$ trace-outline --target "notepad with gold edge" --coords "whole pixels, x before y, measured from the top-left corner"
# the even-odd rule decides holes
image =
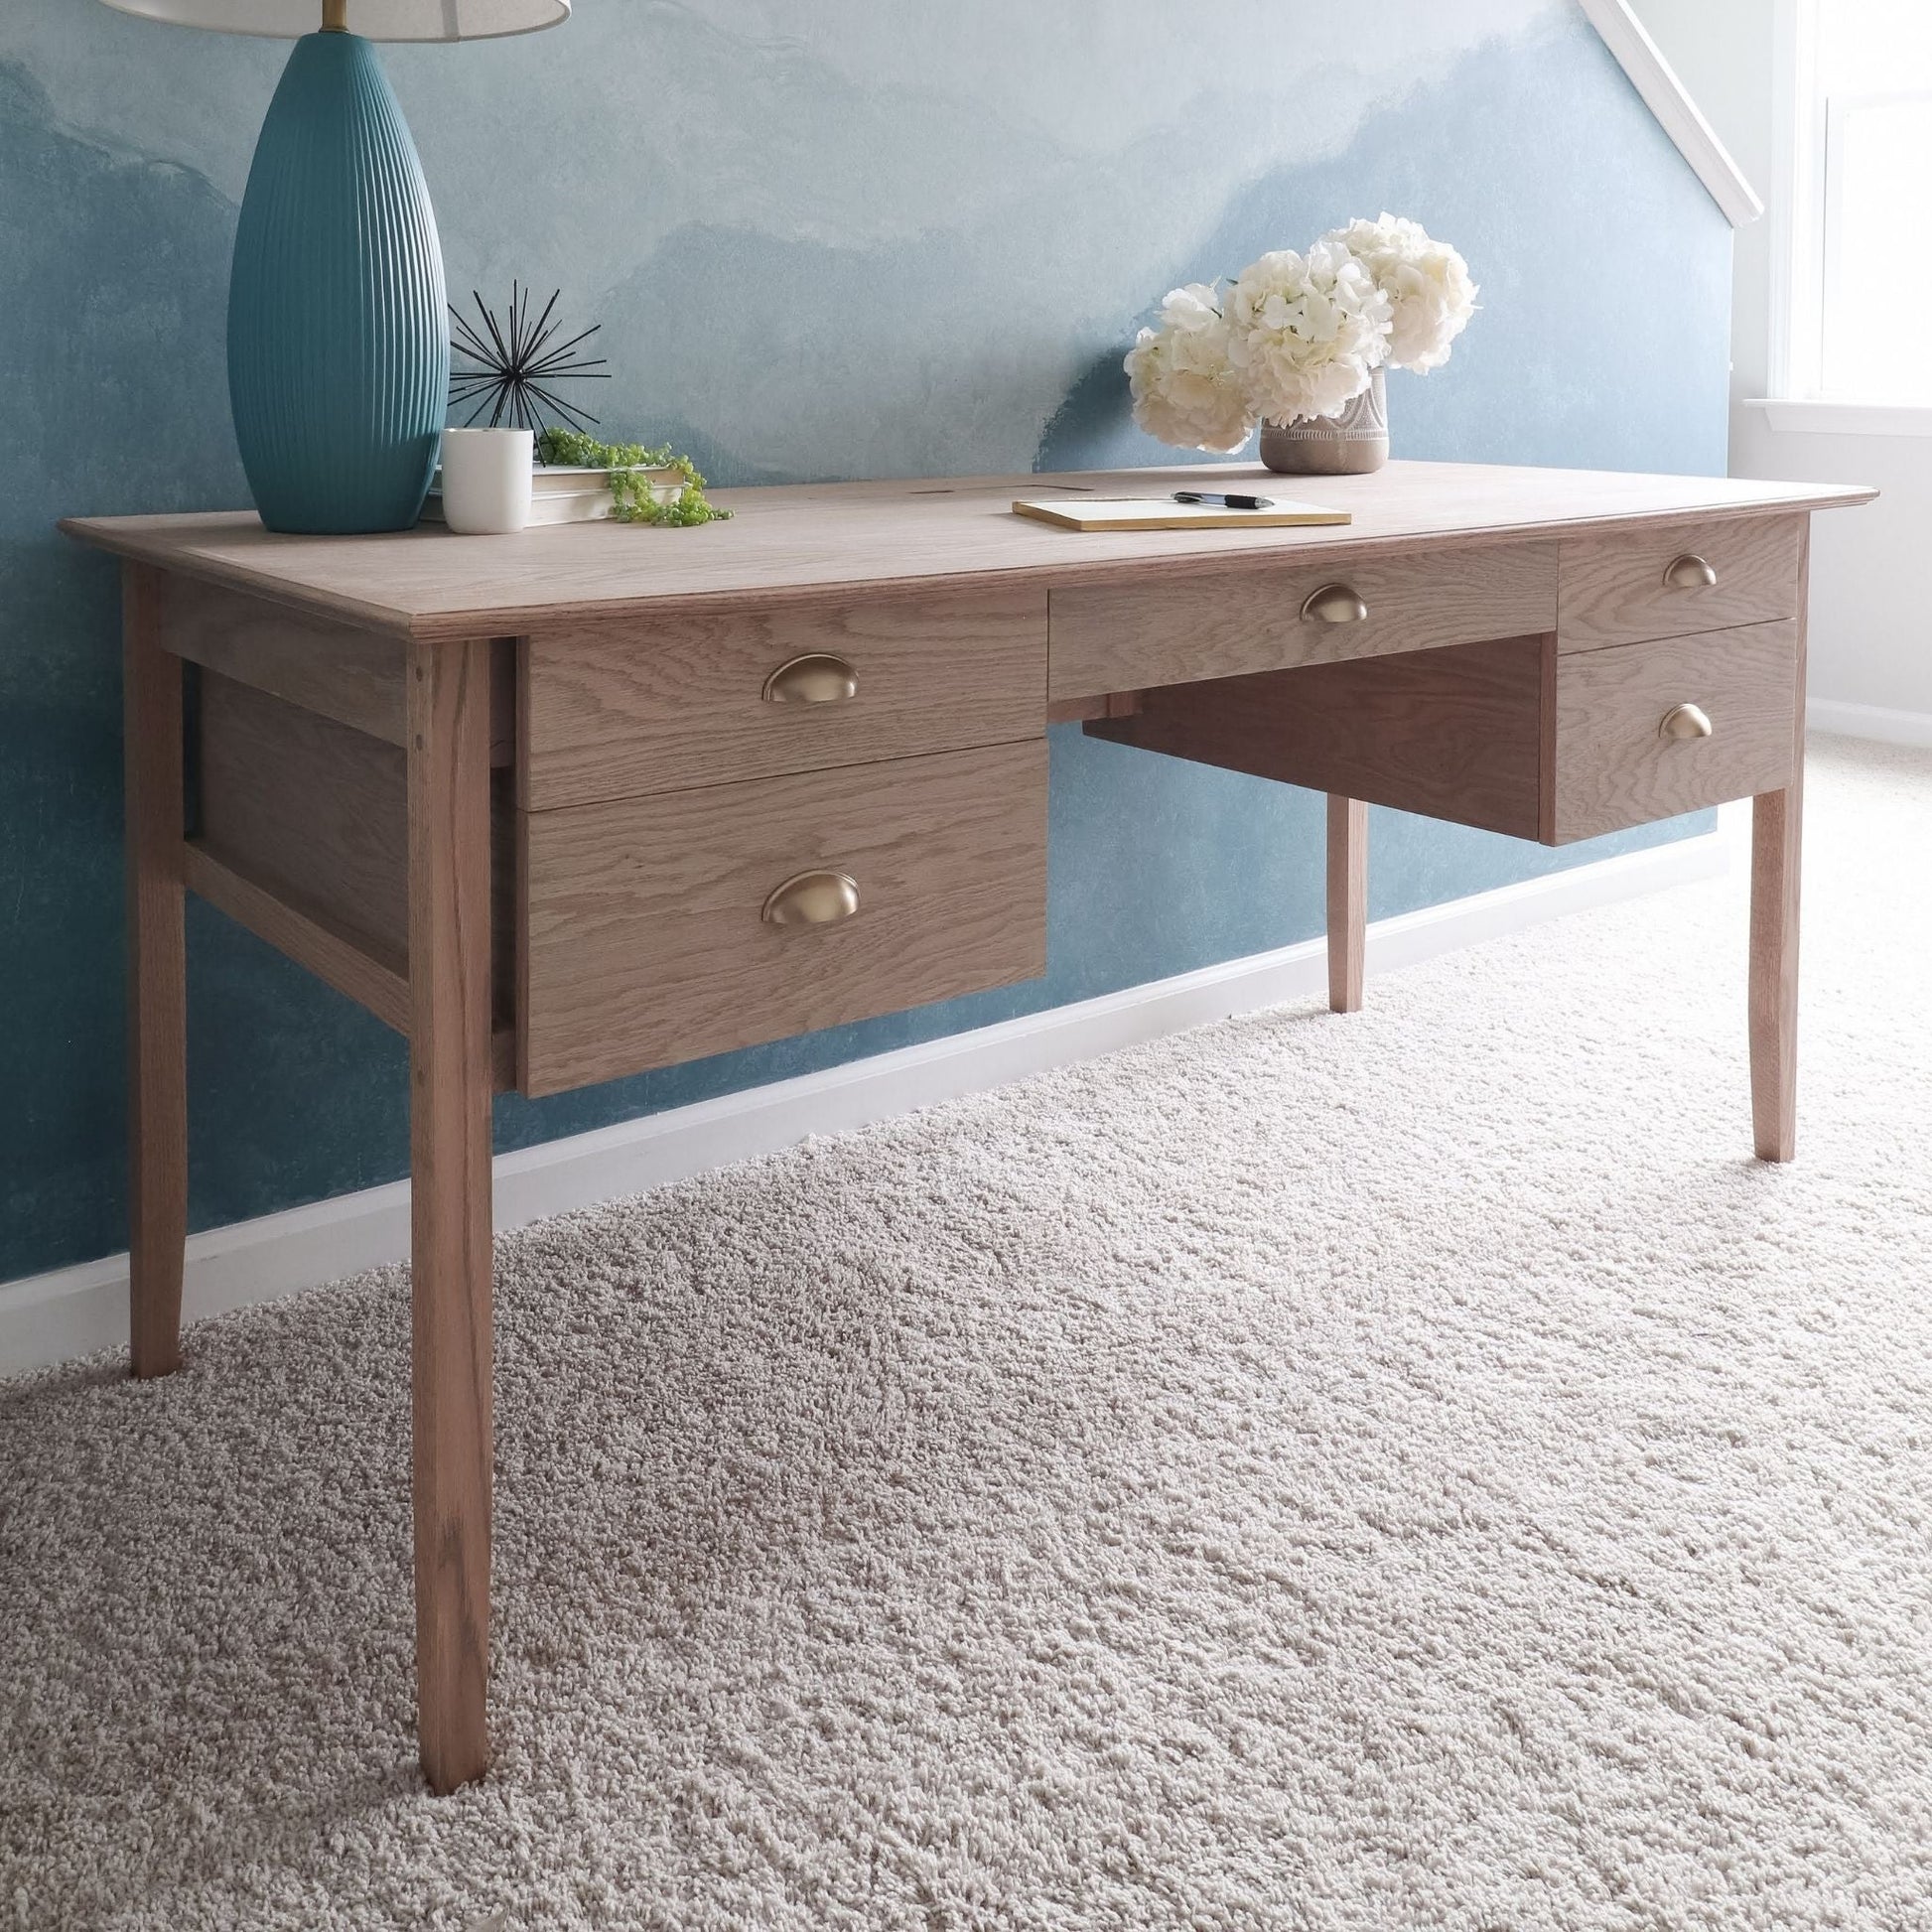
[[[1095,498],[1089,499],[1014,499],[1012,506],[1014,513],[1071,529],[1085,531],[1192,530],[1285,527],[1349,524],[1351,513],[1305,502],[1276,498],[1266,510],[1229,509],[1221,505],[1182,503],[1166,498]]]

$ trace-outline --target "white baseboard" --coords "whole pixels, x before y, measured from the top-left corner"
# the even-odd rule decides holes
[[[1902,746],[1932,748],[1932,714],[1811,697],[1807,699],[1807,730],[1821,734],[1846,736]]]
[[[1317,994],[1325,988],[1325,945],[1316,939],[496,1157],[493,1218],[499,1231],[782,1149],[809,1136],[841,1132],[1214,1020]],[[187,1244],[183,1316],[188,1322],[266,1301],[407,1256],[410,1214],[408,1181],[400,1181],[194,1235]],[[1725,873],[1734,841],[1722,830],[1568,870],[1376,923],[1368,931],[1369,972],[1388,971],[1567,914]],[[0,1374],[16,1373],[125,1343],[128,1265],[125,1254],[0,1285]]]

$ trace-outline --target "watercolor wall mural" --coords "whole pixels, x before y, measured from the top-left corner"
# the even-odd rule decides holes
[[[979,0],[969,8],[860,0],[584,0],[566,27],[528,40],[382,52],[425,160],[454,292],[562,287],[572,312],[600,320],[614,374],[593,403],[608,430],[677,441],[720,483],[1171,462],[1130,424],[1119,360],[1151,299],[1351,216],[1393,207],[1458,243],[1482,285],[1482,311],[1442,373],[1390,380],[1396,455],[1717,473],[1724,471],[1730,234],[1721,214],[1569,0],[1371,0],[1333,11],[1245,0],[1182,10],[1159,0]],[[0,1133],[0,1280],[123,1247],[117,583],[111,565],[55,535],[57,515],[245,505],[222,373],[226,267],[249,154],[286,49],[157,26],[78,0],[11,0],[0,20],[0,972],[13,1014]],[[536,1103],[499,1102],[498,1146],[517,1146],[1290,942],[1321,930],[1319,799],[1133,753],[1054,731],[1049,972],[1043,981]],[[190,902],[193,1222],[205,1227],[397,1177],[406,1168],[406,1054],[397,1037],[203,905]],[[1562,854],[1377,812],[1371,910],[1380,917],[1687,830],[1669,826]]]

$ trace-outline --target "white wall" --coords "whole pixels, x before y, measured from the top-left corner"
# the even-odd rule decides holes
[[[1862,509],[1821,514],[1815,519],[1812,573],[1811,689],[1819,723],[1886,731],[1932,743],[1932,623],[1922,592],[1922,550],[1932,538],[1932,436],[1828,435],[1774,430],[1746,399],[1766,395],[1769,383],[1771,252],[1785,170],[1773,149],[1777,0],[1632,0],[1633,8],[1766,204],[1767,216],[1737,233],[1732,341],[1731,473],[1738,476],[1872,483],[1884,491],[1878,502]],[[1869,707],[1910,717],[1870,719],[1834,710],[1837,705]]]

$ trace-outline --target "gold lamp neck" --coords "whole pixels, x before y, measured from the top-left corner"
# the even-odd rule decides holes
[[[322,0],[322,32],[345,33],[347,29],[347,0]]]

